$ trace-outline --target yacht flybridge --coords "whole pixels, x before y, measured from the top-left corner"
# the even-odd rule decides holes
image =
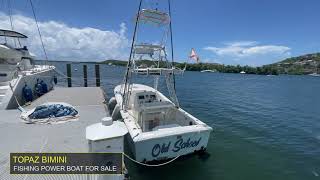
[[[38,96],[31,91],[37,84],[41,83],[46,89],[46,90],[50,90],[53,86],[53,79],[54,67],[46,65],[34,65],[34,57],[28,50],[27,46],[21,46],[22,39],[26,39],[27,36],[15,31],[7,30],[0,29],[0,37],[4,41],[0,43],[0,109],[8,109],[17,108],[18,104],[22,104],[33,99],[33,96]],[[31,90],[28,94],[27,90]],[[37,92],[40,93],[45,93],[43,92]],[[28,97],[24,96],[28,95]]]
[[[116,86],[114,90],[115,97],[110,99],[109,106],[110,111],[114,120],[123,119],[129,132],[128,138],[131,151],[137,161],[146,162],[157,160],[165,160],[192,153],[205,150],[209,139],[212,128],[207,125],[181,108],[176,95],[175,86],[175,76],[183,73],[184,70],[175,67],[173,61],[172,37],[170,11],[170,1],[168,1],[168,13],[164,13],[158,9],[142,9],[142,1],[140,1],[139,9],[136,17],[135,28],[131,51],[123,84]],[[171,61],[168,60],[166,49],[166,42],[162,41],[158,44],[145,43],[139,42],[137,34],[142,26],[150,24],[155,24],[155,28],[160,28],[164,29],[164,37],[170,34],[171,40]],[[134,83],[135,76],[140,77],[144,76],[154,78],[154,88],[142,84]],[[159,89],[164,89],[158,84],[162,77],[164,80],[169,98],[164,95]],[[154,64],[147,65],[140,63],[148,57]]]

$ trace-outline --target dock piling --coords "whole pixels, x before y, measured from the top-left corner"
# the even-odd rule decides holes
[[[87,78],[87,65],[83,65],[83,73],[84,83],[84,87],[88,87]]]
[[[71,70],[71,64],[67,64],[66,67],[67,65],[67,75],[68,87],[72,87],[72,82],[71,75],[72,77]]]
[[[96,86],[99,87],[100,87],[100,71],[99,64],[96,64],[95,67],[96,82]]]

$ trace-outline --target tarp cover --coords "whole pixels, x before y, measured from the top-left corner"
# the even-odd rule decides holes
[[[64,123],[70,121],[75,121],[79,119],[79,114],[77,110],[71,105],[63,102],[49,102],[38,106],[28,111],[23,111],[21,114],[21,118],[25,123],[30,124],[53,124]]]

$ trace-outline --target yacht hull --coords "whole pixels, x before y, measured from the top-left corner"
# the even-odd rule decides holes
[[[8,86],[12,85],[12,90],[9,88],[6,90],[4,98],[1,101],[0,105],[0,109],[15,109],[19,106],[18,105],[15,98],[16,97],[20,105],[22,105],[26,103],[24,97],[23,99],[22,90],[26,83],[34,92],[34,88],[37,82],[37,79],[42,80],[47,84],[48,90],[51,90],[53,87],[53,81],[54,67],[39,69],[38,71],[32,72],[33,73],[26,71],[27,72],[23,75],[19,75],[16,79],[14,79],[8,82],[7,83]],[[34,94],[33,99],[37,98]]]

